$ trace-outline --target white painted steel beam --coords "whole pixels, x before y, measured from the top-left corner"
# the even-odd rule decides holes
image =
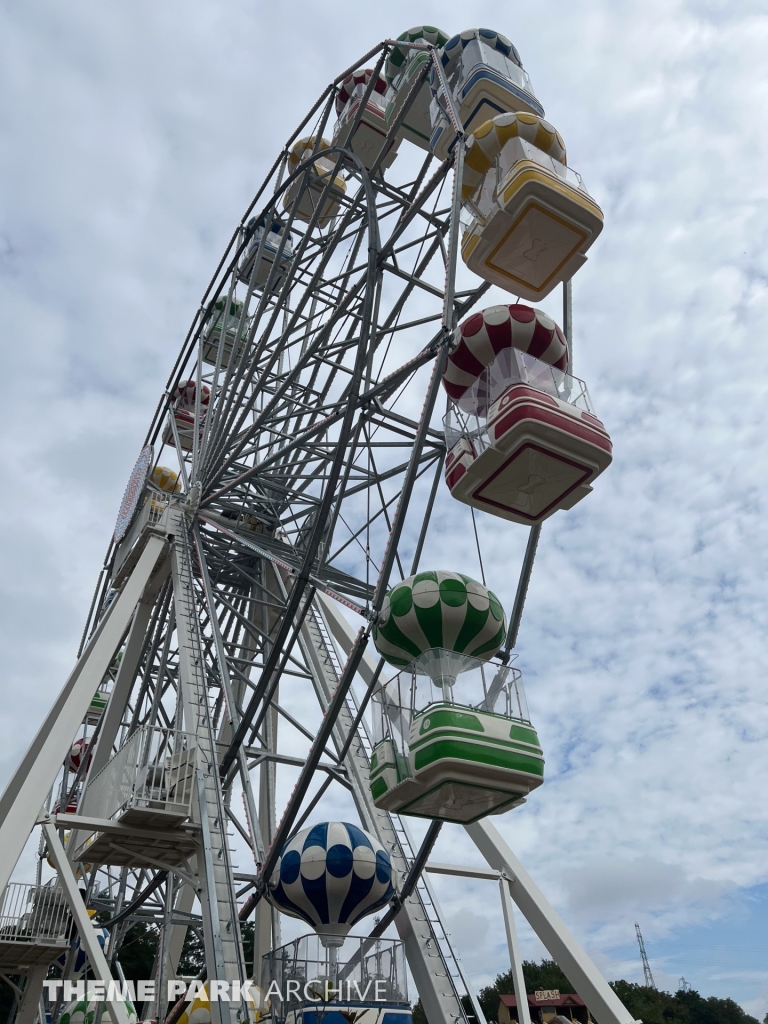
[[[135,678],[147,628],[158,593],[170,570],[170,561],[166,559],[145,591],[136,608],[120,664],[106,709],[88,771],[87,782],[94,778],[112,756],[112,748],[122,721],[131,688]]]
[[[40,998],[42,994],[44,981],[51,966],[47,964],[39,964],[29,968],[26,973],[26,978],[14,1024],[34,1024],[40,1008]]]
[[[522,960],[518,941],[510,892],[510,880],[500,874],[499,879],[500,893],[514,987],[517,1005],[518,1024],[531,1024],[530,1012],[527,999],[527,991],[522,966]]]
[[[496,829],[486,818],[464,827],[490,866],[508,874],[512,898],[533,929],[584,1001],[598,1024],[636,1024],[634,1018],[621,1002],[602,975],[551,905]]]
[[[165,545],[164,538],[152,536],[120,594],[107,611],[48,714],[0,799],[0,892],[4,891],[58,771],[85,716],[93,696],[106,673]]]
[[[77,881],[69,863],[55,827],[49,822],[42,826],[49,852],[56,866],[60,882],[78,930],[80,941],[86,952],[92,969],[96,979],[108,985],[112,977],[106,958],[97,939],[97,931],[88,915],[85,904],[79,891]],[[129,1024],[129,1018],[125,1002],[119,998],[111,1001],[107,999],[113,1024]]]

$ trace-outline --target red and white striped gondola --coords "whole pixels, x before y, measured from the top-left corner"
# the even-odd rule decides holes
[[[90,764],[92,757],[92,753],[90,750],[90,742],[83,738],[78,738],[73,742],[66,760],[66,766],[70,772],[77,772],[80,767],[83,758],[85,755],[87,759],[86,770]]]
[[[612,447],[608,433],[593,411],[585,384],[567,373],[567,343],[561,330],[549,316],[524,304],[493,306],[468,318],[458,327],[442,380],[451,402],[445,422],[448,449],[444,475],[453,498],[502,518],[527,525],[537,524],[560,509],[569,509],[590,492],[592,482],[611,463]]]
[[[353,72],[343,80],[336,98],[336,109],[339,116],[335,129],[332,145],[348,147],[359,158],[368,171],[372,168],[381,151],[387,135],[386,112],[386,101],[387,83],[383,76],[379,76],[364,108],[359,122],[353,133],[354,122],[358,115],[363,96],[373,74],[372,68]],[[379,166],[383,172],[393,163],[400,140],[396,139],[390,145]]]
[[[192,450],[194,437],[196,382],[188,380],[179,382],[173,393],[173,414],[181,448],[186,451]],[[210,401],[210,387],[205,383],[201,384],[200,400],[200,416],[199,439],[202,435],[202,427]],[[164,443],[174,445],[173,429],[169,418],[163,436]]]

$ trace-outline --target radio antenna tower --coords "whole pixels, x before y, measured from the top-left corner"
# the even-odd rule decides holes
[[[652,974],[643,939],[639,923],[635,923],[635,928],[643,966],[645,986],[655,989],[657,988]]]

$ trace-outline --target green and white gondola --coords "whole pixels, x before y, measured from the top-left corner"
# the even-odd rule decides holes
[[[491,591],[468,577],[454,573],[428,571],[400,582],[388,595],[373,638],[379,651],[390,663],[400,666],[410,657],[408,667],[382,688],[375,702],[376,736],[370,771],[370,790],[376,806],[389,811],[465,824],[519,805],[543,781],[544,759],[536,732],[529,721],[520,672],[509,666],[488,663],[505,638],[505,622],[501,605]]]
[[[401,34],[397,39],[405,45],[393,47],[384,70],[389,89],[387,94],[386,121],[388,130],[398,117],[414,83],[423,72],[431,66],[430,50],[422,49],[412,49],[406,44],[414,42],[431,44],[436,47],[443,47],[448,41],[448,34],[433,26],[417,26]],[[398,131],[398,136],[426,151],[430,150],[431,121],[430,116],[431,91],[427,74]]]

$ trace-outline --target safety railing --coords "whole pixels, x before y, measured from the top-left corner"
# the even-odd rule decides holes
[[[308,1003],[318,1006],[329,1004],[333,1007],[358,1004],[408,1004],[407,975],[403,943],[396,940],[348,936],[339,952],[323,947],[318,935],[306,935],[263,956],[262,986],[280,994],[272,997],[273,1012],[277,1020],[284,1020],[289,1009]]]
[[[478,377],[474,384],[456,401],[451,400],[443,422],[448,450],[463,436],[473,439],[478,454],[491,444],[487,429],[487,417],[489,408],[510,386],[522,384],[594,415],[594,408],[586,385],[584,381],[522,351],[511,348],[502,351]]]
[[[0,944],[8,943],[58,945],[67,946],[72,927],[70,910],[60,889],[53,886],[42,886],[20,883],[9,883],[3,894],[0,903]]]
[[[123,818],[130,809],[137,812],[155,812],[162,816],[183,820],[190,817],[196,761],[194,738],[181,731],[165,728],[145,726],[134,733],[89,784],[83,804],[82,814],[100,818]]]

